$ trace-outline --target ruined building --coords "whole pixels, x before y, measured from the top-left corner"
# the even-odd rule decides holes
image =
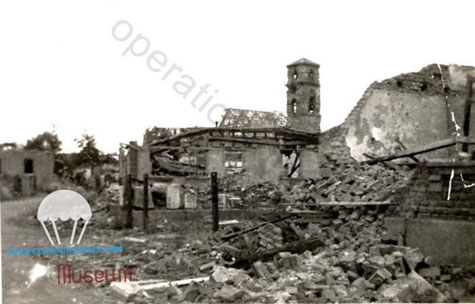
[[[366,91],[344,124],[347,129],[345,143],[350,148],[352,157],[359,161],[369,160],[367,156],[381,156],[419,147],[452,137],[456,131],[462,136],[475,135],[475,110],[471,110],[471,104],[473,100],[473,80],[475,76],[475,71],[473,67],[450,65],[442,65],[432,64],[415,73],[404,74],[379,82],[373,83]],[[451,158],[452,149],[430,151],[419,158],[430,160]],[[464,151],[470,153],[474,152],[472,147],[464,146]],[[415,161],[410,159],[395,161],[400,162]]]
[[[381,163],[386,166],[388,172],[403,167],[417,168],[407,179],[404,187],[395,192],[391,198],[394,204],[389,208],[390,216],[386,216],[385,221],[390,237],[405,245],[419,248],[430,260],[434,264],[473,264],[475,260],[475,205],[473,200],[475,183],[474,139],[475,131],[475,112],[472,108],[474,93],[475,67],[432,64],[418,72],[403,74],[371,85],[342,125],[321,135],[321,150],[326,151],[335,146],[337,140],[342,148],[339,153],[358,161],[360,165],[366,166]],[[332,168],[332,175],[340,169]],[[322,166],[326,166],[325,160],[321,159]]]
[[[131,174],[136,178],[140,178],[145,173],[163,176],[185,176],[192,177],[207,176],[213,171],[217,172],[219,177],[237,173],[246,173],[252,182],[268,181],[277,182],[282,179],[303,178],[312,178],[318,175],[318,137],[320,129],[320,101],[318,65],[306,59],[301,59],[288,66],[287,117],[280,113],[237,109],[227,109],[219,126],[212,128],[197,128],[183,129],[178,132],[169,133],[163,129],[153,129],[146,132],[144,146],[130,144],[126,162],[123,161],[123,173]]]
[[[418,72],[399,75],[370,85],[342,125],[320,133],[320,93],[318,65],[303,58],[288,66],[287,114],[237,109],[227,109],[219,126],[212,128],[196,128],[179,130],[169,134],[167,130],[155,129],[146,132],[144,146],[130,143],[127,155],[123,154],[123,173],[140,180],[144,173],[152,174],[156,180],[191,185],[197,178],[209,183],[209,173],[215,171],[221,177],[238,174],[240,178],[248,177],[251,183],[311,180],[312,186],[295,190],[289,204],[297,205],[310,202],[315,205],[336,204],[387,206],[388,212],[385,221],[388,237],[400,244],[419,248],[427,256],[431,257],[432,263],[475,264],[475,206],[473,202],[475,185],[475,110],[471,107],[475,99],[475,67],[431,64]]]

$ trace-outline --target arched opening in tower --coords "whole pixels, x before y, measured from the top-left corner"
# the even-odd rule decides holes
[[[292,101],[291,107],[292,105],[292,114],[296,114],[297,112],[297,102],[294,98]]]
[[[308,107],[308,112],[309,114],[313,114],[315,111],[315,106],[316,108],[315,101],[315,97],[311,96],[313,97],[310,97]]]

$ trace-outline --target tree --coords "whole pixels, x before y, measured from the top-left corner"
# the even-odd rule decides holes
[[[100,165],[102,162],[103,157],[103,153],[96,147],[95,139],[93,135],[83,134],[82,139],[74,139],[78,144],[79,149],[80,147],[80,152],[76,155],[75,160],[76,164],[81,165],[88,165],[91,169],[92,174],[94,167]]]
[[[62,142],[61,142],[56,134],[48,132],[44,132],[29,140],[27,142],[25,146],[25,150],[51,151],[55,154],[56,154],[61,150],[61,146]]]

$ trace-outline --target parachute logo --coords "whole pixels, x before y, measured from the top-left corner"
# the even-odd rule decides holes
[[[90,207],[87,201],[83,196],[76,192],[71,190],[57,190],[46,196],[42,201],[37,212],[37,218],[40,222],[51,245],[55,245],[47,228],[45,222],[49,220],[52,224],[58,245],[61,245],[61,242],[56,225],[56,220],[60,219],[63,221],[67,221],[71,219],[74,221],[74,225],[70,239],[70,245],[74,244],[74,239],[77,226],[79,219],[83,219],[84,224],[76,244],[80,243],[92,214]]]

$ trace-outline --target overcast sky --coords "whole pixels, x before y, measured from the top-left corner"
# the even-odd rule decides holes
[[[211,121],[218,119],[221,106],[270,111],[286,111],[286,65],[302,57],[320,64],[322,130],[327,129],[342,122],[371,83],[406,72],[416,71],[431,63],[475,65],[475,39],[473,23],[474,6],[468,1],[349,1],[233,1],[66,1],[1,1],[0,8],[1,45],[0,52],[0,142],[23,142],[41,132],[55,130],[63,143],[63,151],[71,152],[77,149],[74,139],[87,132],[96,136],[98,147],[107,152],[116,152],[121,142],[137,140],[141,143],[144,129],[154,126],[173,127],[212,126]],[[198,93],[205,84],[209,85],[206,93]]]

